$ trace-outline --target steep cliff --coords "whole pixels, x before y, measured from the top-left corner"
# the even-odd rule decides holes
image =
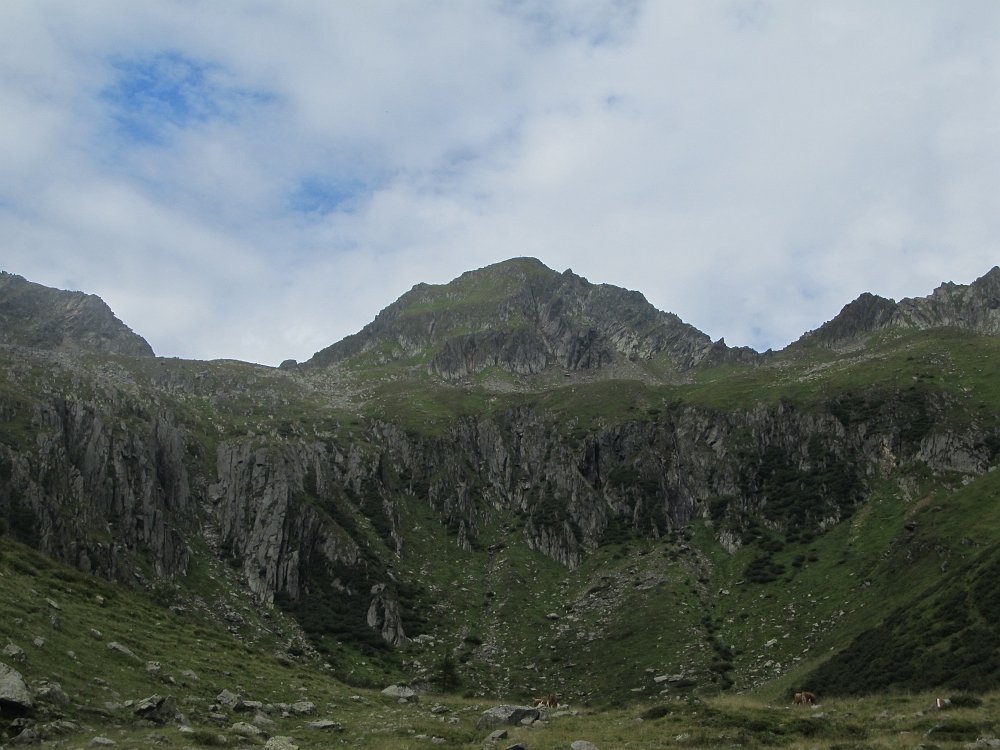
[[[7,419],[23,419],[22,428],[31,429],[32,444],[0,444],[0,511],[14,535],[48,554],[81,570],[121,581],[132,581],[148,564],[155,576],[171,577],[184,574],[191,554],[180,530],[191,525],[194,511],[185,459],[184,439],[169,411],[150,413],[138,401],[118,404],[131,412],[127,423],[113,413],[102,413],[91,405],[58,397],[30,406],[8,404]]]

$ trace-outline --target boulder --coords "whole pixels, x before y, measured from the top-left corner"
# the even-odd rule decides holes
[[[108,643],[108,649],[126,656],[137,661],[141,661],[137,655],[127,647],[117,642],[113,641]]]
[[[419,702],[419,695],[411,688],[405,686],[395,685],[391,685],[380,692],[385,697],[395,698],[401,701],[410,702]]]
[[[245,722],[235,722],[230,728],[230,732],[249,739],[266,737],[266,732],[257,726],[253,724]]]
[[[588,741],[578,740],[571,743],[571,750],[598,750],[597,746],[592,743]]]
[[[228,689],[224,689],[216,698],[216,702],[222,706],[231,710],[235,710],[243,704],[243,702],[240,696],[231,692]]]
[[[298,746],[294,744],[291,737],[285,736],[273,736],[268,740],[264,746],[264,750],[299,750]]]
[[[307,700],[302,700],[291,704],[289,708],[291,712],[297,715],[310,715],[314,714],[316,709],[315,704]]]
[[[171,698],[155,694],[135,703],[133,711],[137,717],[159,724],[163,724],[177,717],[176,706]]]
[[[540,713],[538,709],[526,706],[501,705],[490,709],[484,712],[477,723],[477,729],[492,729],[502,726],[515,726],[521,724],[526,718],[536,722],[540,717]]]
[[[19,672],[0,661],[0,708],[12,707],[17,711],[27,711],[33,707],[33,698],[22,676]]]
[[[309,728],[319,730],[334,731],[343,731],[343,726],[337,722],[330,719],[322,719],[315,721],[309,722],[305,725]]]

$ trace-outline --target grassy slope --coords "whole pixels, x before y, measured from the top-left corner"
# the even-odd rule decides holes
[[[453,695],[425,695],[421,704],[400,705],[369,690],[348,688],[334,680],[312,659],[275,658],[283,639],[276,633],[248,639],[259,623],[250,616],[241,638],[225,630],[195,606],[177,614],[144,594],[121,589],[54,564],[12,541],[0,538],[0,638],[23,646],[27,660],[14,664],[27,679],[58,680],[72,703],[42,709],[41,725],[64,716],[77,722],[49,738],[82,746],[93,736],[104,735],[126,746],[216,746],[241,742],[231,727],[236,721],[250,721],[253,714],[224,712],[217,720],[209,708],[224,687],[263,703],[309,700],[317,706],[312,716],[267,714],[274,723],[266,727],[268,734],[290,736],[301,748],[328,747],[333,743],[355,747],[396,749],[426,747],[431,737],[441,737],[450,746],[479,747],[487,731],[476,729],[476,719],[493,702]],[[784,699],[770,704],[753,698],[685,699],[615,709],[591,710],[574,701],[542,726],[511,728],[508,743],[520,741],[537,750],[564,748],[576,739],[588,739],[599,747],[694,748],[739,745],[746,747],[840,747],[907,748],[931,741],[940,747],[955,747],[997,733],[1000,695],[987,695],[982,706],[930,713],[933,694],[916,694],[860,700],[823,700],[819,709],[791,708]],[[191,732],[183,733],[179,724],[145,725],[136,721],[127,702],[155,694],[172,697]],[[309,720],[334,718],[340,730],[310,729]],[[107,648],[114,640],[136,653],[136,660]],[[160,662],[160,674],[147,671],[146,660]],[[225,583],[220,581],[215,595],[226,598]],[[266,627],[279,632],[282,625],[268,620]],[[432,714],[431,707],[441,705],[446,712]],[[191,669],[197,678],[181,674]]]

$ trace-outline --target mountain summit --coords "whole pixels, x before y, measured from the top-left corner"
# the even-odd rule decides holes
[[[88,352],[148,357],[154,356],[153,350],[146,340],[135,333],[117,318],[105,302],[95,295],[54,289],[31,282],[18,275],[0,271],[0,343],[59,351]]]
[[[670,371],[684,372],[708,363],[757,357],[750,349],[730,349],[672,314],[656,310],[641,293],[606,284],[595,285],[568,269],[560,274],[533,258],[516,258],[466,273],[445,285],[418,284],[388,307],[358,333],[316,353],[305,366],[323,366],[365,355],[376,365],[400,360],[426,361],[428,372],[453,381],[494,367],[521,375],[533,375],[552,367],[573,371],[602,369],[625,361],[642,362],[656,361]]]

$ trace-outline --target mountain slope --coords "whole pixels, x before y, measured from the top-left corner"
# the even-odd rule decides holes
[[[834,692],[876,634],[906,645],[915,631],[894,613],[939,613],[941,588],[977,590],[978,555],[1000,543],[995,467],[1000,456],[1000,337],[978,332],[991,309],[988,283],[947,290],[941,302],[980,321],[966,328],[902,326],[888,337],[882,322],[899,308],[866,296],[830,341],[858,336],[862,346],[806,347],[777,358],[734,353],[623,289],[598,286],[523,258],[464,275],[447,286],[414,288],[359,334],[323,352],[305,367],[274,369],[240,363],[87,356],[22,345],[0,348],[0,532],[62,563],[187,608],[227,580],[230,608],[198,609],[219,638],[244,636],[234,610],[263,628],[274,607],[295,618],[324,674],[358,686],[402,680],[424,687],[442,680],[472,694],[522,697],[552,690],[574,701],[612,702],[738,689],[777,695],[794,684]],[[519,387],[504,390],[470,376],[480,367],[509,367]],[[498,361],[505,340],[537,341]],[[901,668],[887,685],[907,688],[912,674]],[[1,622],[0,637],[19,638],[16,624]],[[974,622],[975,596],[956,607]],[[987,647],[1000,645],[995,631],[977,632]],[[914,667],[923,652],[896,650]],[[570,377],[536,378],[548,368]],[[585,330],[590,343],[573,350]]]

